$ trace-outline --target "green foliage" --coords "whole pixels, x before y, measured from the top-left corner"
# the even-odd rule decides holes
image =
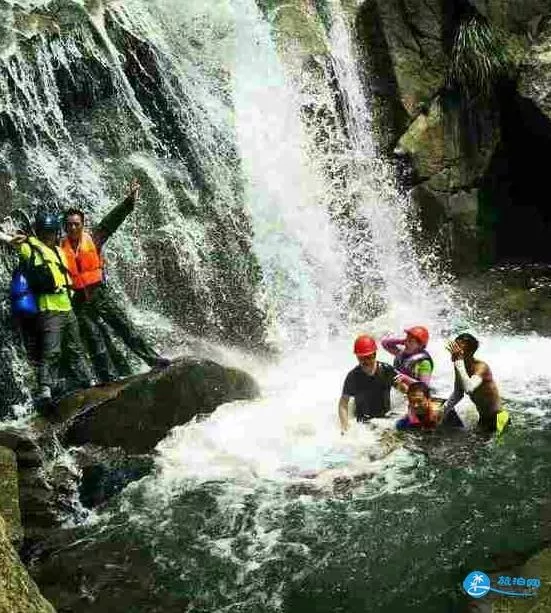
[[[489,100],[492,96],[498,83],[512,75],[514,61],[503,36],[496,27],[492,25],[482,15],[472,15],[460,21],[454,39],[447,79],[448,88],[457,92],[468,101],[483,100]]]

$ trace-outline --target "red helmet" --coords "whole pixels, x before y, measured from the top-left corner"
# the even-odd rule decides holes
[[[410,335],[420,342],[424,346],[428,345],[429,338],[429,332],[425,327],[421,326],[415,326],[405,330],[406,334]]]
[[[355,340],[354,347],[354,352],[358,357],[362,357],[371,355],[377,351],[377,345],[374,339],[367,335],[361,335]]]

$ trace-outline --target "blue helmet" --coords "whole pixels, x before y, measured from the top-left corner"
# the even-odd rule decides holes
[[[35,222],[35,230],[38,232],[56,232],[60,230],[60,224],[59,217],[57,213],[47,212],[41,212],[36,215]]]

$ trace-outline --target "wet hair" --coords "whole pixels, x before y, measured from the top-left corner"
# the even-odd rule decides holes
[[[469,355],[473,355],[477,350],[479,346],[479,342],[475,337],[470,334],[466,333],[462,333],[456,337],[455,342],[461,342],[465,344],[467,351]]]
[[[85,216],[83,211],[79,209],[75,208],[70,208],[64,212],[64,224],[66,224],[68,219],[68,217],[75,215],[79,215],[83,224],[84,224],[84,222]]]
[[[409,385],[407,392],[408,396],[411,393],[421,391],[426,398],[430,398],[431,396],[430,388],[426,384],[422,382],[414,382]]]

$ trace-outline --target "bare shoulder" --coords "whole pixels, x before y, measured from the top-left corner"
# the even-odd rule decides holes
[[[482,376],[486,375],[491,375],[491,371],[487,363],[481,360],[475,360],[473,366],[474,366],[473,370],[473,374],[479,375]]]

